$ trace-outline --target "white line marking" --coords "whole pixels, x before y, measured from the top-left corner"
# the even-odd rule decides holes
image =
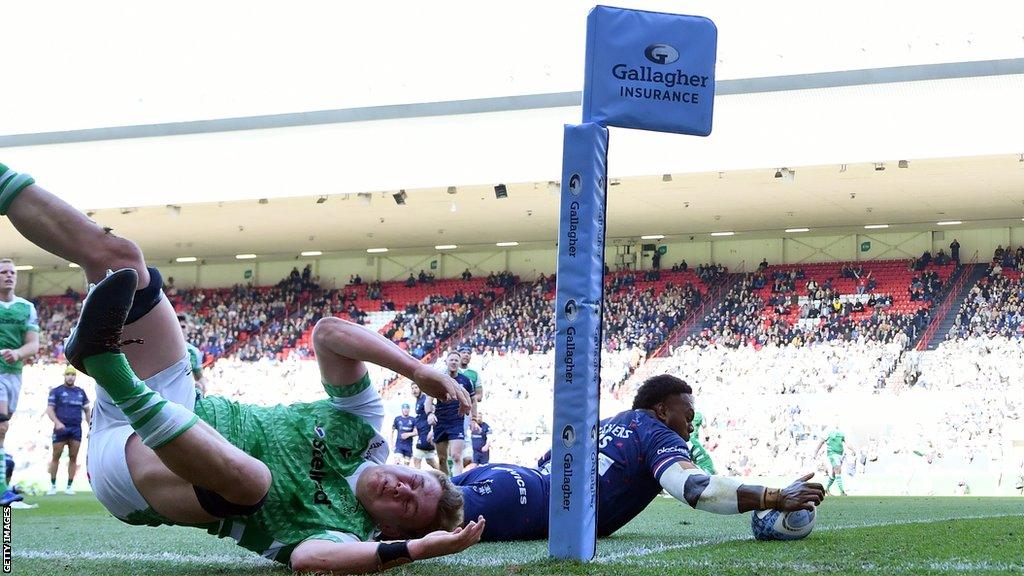
[[[280,565],[259,556],[215,554],[189,555],[173,553],[56,552],[45,550],[14,551],[14,558],[54,560],[106,560],[140,562],[174,562],[193,565],[216,565],[265,567]],[[684,543],[643,548],[598,557],[593,562],[601,564],[615,562],[659,566],[669,564],[656,560],[648,560],[642,557],[663,552],[731,542],[749,540],[751,536],[745,535],[741,537],[729,537],[700,540]],[[865,569],[881,569],[897,572],[918,572],[924,569],[938,571],[967,572],[974,570],[1004,570],[1021,568],[1021,564],[991,564],[986,562],[976,563],[951,561],[878,567],[863,565]],[[548,557],[539,552],[535,555],[509,557],[496,551],[490,551],[487,558],[465,554],[434,559],[428,563],[461,566],[500,566],[544,560]],[[857,528],[907,525],[960,520],[973,520],[1017,516],[1016,514],[990,514],[922,519],[906,522],[870,522],[828,526],[815,531],[830,531]],[[687,566],[720,568],[733,565],[738,568],[766,568],[774,570],[787,569],[799,571],[814,571],[818,568],[800,563],[750,562],[729,563],[701,561],[683,561]],[[673,566],[679,566],[679,562],[673,561]]]
[[[595,559],[594,563],[607,563],[621,561],[625,563],[631,563],[627,560],[658,553],[707,545],[715,545],[730,542],[749,540],[753,536],[746,535],[742,537],[727,537],[676,544],[655,546],[650,548],[639,548],[631,551],[601,556]],[[869,522],[827,526],[815,529],[815,531],[830,531],[857,528],[908,525],[959,520],[970,520],[1017,516],[1017,514],[1007,513],[978,515],[932,518],[903,522]]]
[[[199,565],[222,565],[235,566],[239,565],[258,566],[271,566],[279,564],[258,556],[238,556],[219,554],[186,555],[177,553],[124,553],[102,552],[61,552],[34,550],[20,551],[15,550],[13,554],[13,558],[55,560],[107,560],[137,562],[172,562]]]

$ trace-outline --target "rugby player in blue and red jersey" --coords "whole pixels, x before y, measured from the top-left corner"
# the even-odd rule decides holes
[[[663,489],[692,508],[720,514],[736,514],[755,510],[774,509],[788,511],[813,508],[824,499],[824,489],[820,484],[807,482],[813,474],[806,474],[784,490],[744,484],[738,479],[708,474],[692,463],[686,439],[690,435],[694,413],[692,389],[683,381],[667,374],[647,379],[637,392],[632,409],[601,421],[598,466],[599,477],[597,522],[599,537],[612,534],[642,512]],[[452,480],[462,488],[467,519],[483,515],[489,519],[482,540],[525,540],[546,538],[548,534],[548,505],[550,490],[550,454],[546,454],[535,468],[503,464],[482,465]]]

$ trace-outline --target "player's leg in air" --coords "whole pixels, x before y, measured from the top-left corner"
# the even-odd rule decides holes
[[[51,193],[0,164],[0,181],[9,184],[0,188],[0,215],[5,215],[25,238],[51,253],[81,266],[89,282],[96,284],[84,302],[79,323],[67,341],[65,353],[72,364],[95,379],[99,385],[88,463],[96,496],[117,517],[144,523],[147,514],[155,513],[178,523],[203,523],[231,514],[243,514],[260,504],[272,480],[267,466],[236,448],[193,414],[194,386],[182,335],[173,307],[162,293],[162,280],[156,268],[147,268],[138,246],[94,222]],[[118,270],[108,277],[107,270]]]

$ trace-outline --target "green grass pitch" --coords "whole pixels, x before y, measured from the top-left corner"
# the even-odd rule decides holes
[[[696,512],[672,500],[658,498],[647,511],[613,537],[598,541],[598,560],[588,564],[548,561],[545,542],[482,544],[456,556],[419,563],[393,570],[388,574],[431,575],[470,574],[474,576],[552,574],[648,575],[653,576],[821,573],[856,574],[1024,574],[1024,498],[909,498],[831,497],[820,507],[816,531],[804,541],[756,543],[749,534],[749,515],[724,517]],[[285,574],[289,571],[235,546],[231,540],[218,540],[195,529],[131,527],[112,519],[89,494],[30,498],[39,509],[12,511],[13,574],[23,575],[85,575],[250,576]]]

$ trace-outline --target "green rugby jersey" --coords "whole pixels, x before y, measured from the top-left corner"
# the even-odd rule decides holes
[[[478,384],[479,377],[478,373],[474,369],[467,368],[460,371],[460,373],[467,377],[473,385],[474,389],[476,389]]]
[[[24,334],[30,331],[39,332],[37,313],[34,305],[23,298],[15,296],[11,302],[0,301],[0,349],[13,349],[21,347],[24,343]],[[20,360],[12,364],[5,361],[0,356],[0,373],[11,374],[20,374],[23,366],[23,361]]]
[[[204,355],[199,349],[186,341],[185,345],[193,375],[196,375],[201,372]]]
[[[375,524],[354,495],[354,480],[361,466],[385,463],[388,452],[386,442],[372,426],[359,417],[339,409],[330,400],[265,407],[241,404],[218,397],[208,397],[197,401],[195,412],[200,418],[215,428],[232,444],[265,463],[273,475],[272,484],[262,509],[249,516],[224,520],[205,526],[211,534],[235,539],[239,545],[272,560],[287,564],[295,547],[306,539],[323,539],[338,542],[371,540],[375,535]]]
[[[827,449],[829,454],[842,454],[844,451],[843,443],[845,439],[844,434],[838,430],[830,432],[826,440]]]

